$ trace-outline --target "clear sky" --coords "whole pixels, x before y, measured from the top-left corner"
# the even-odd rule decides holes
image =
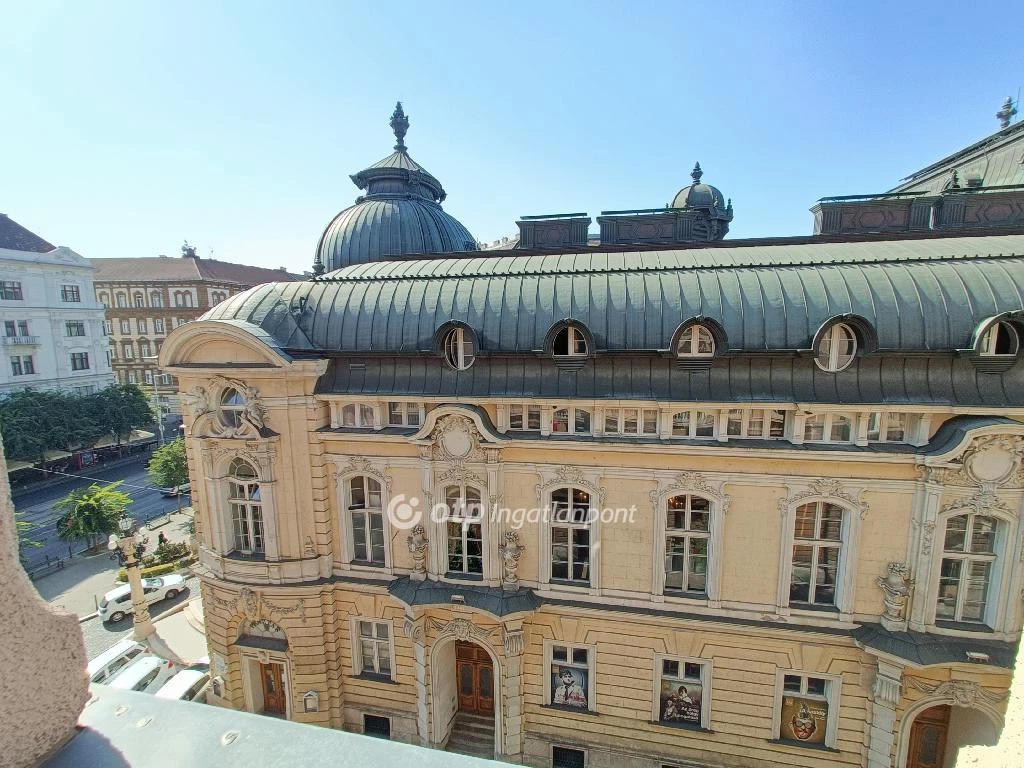
[[[401,99],[412,123],[406,140],[412,156],[442,182],[449,196],[444,205],[481,241],[515,233],[519,215],[663,206],[687,182],[695,159],[736,207],[730,238],[810,234],[813,219],[807,210],[820,196],[882,192],[909,173],[997,130],[996,109],[1024,83],[1024,3],[899,2],[705,3],[685,2],[294,2],[65,2],[0,0],[2,104],[1,120],[0,210],[42,236],[89,257],[179,255],[183,239],[197,245],[201,256],[297,271],[310,268],[318,237],[331,218],[359,194],[348,176],[390,153],[394,140],[387,123],[395,101]]]

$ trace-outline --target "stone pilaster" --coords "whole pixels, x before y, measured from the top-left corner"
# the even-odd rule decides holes
[[[901,698],[903,667],[880,659],[872,688],[872,716],[869,730],[867,768],[891,768],[891,758],[894,742],[894,733],[897,716],[896,712]]]

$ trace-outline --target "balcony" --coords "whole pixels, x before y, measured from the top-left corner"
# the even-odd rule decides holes
[[[21,335],[17,336],[2,336],[3,344],[9,346],[39,346],[40,342],[38,336],[30,335]]]

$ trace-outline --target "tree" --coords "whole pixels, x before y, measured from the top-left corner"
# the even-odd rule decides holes
[[[148,470],[150,479],[157,485],[163,487],[179,486],[189,482],[189,475],[184,442],[184,438],[178,438],[153,452]],[[179,512],[181,508],[181,494],[177,493]]]
[[[36,523],[23,519],[22,513],[15,511],[16,530],[18,538],[18,547],[19,559],[24,567],[25,561],[24,550],[28,548],[39,548],[43,546],[43,543],[30,537],[30,532],[39,526]]]
[[[150,424],[155,420],[149,401],[144,393],[136,384],[114,384],[90,396],[85,396],[89,399],[90,411],[96,415],[98,422],[104,425],[105,431],[114,433],[119,444],[130,439],[131,430]]]
[[[103,486],[94,483],[86,488],[75,489],[64,498],[54,504],[54,508],[65,513],[57,523],[57,532],[60,539],[67,541],[82,539],[88,540],[96,536],[106,536],[118,530],[118,522],[125,514],[132,500],[128,494],[118,489],[123,480]]]

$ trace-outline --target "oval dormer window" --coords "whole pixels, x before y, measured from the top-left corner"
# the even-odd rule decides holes
[[[457,370],[466,370],[473,364],[475,358],[472,339],[466,328],[456,327],[448,331],[445,337],[443,347],[445,359],[450,366]]]
[[[677,350],[678,356],[682,358],[710,358],[714,356],[715,350],[714,338],[710,330],[705,325],[695,324],[685,328],[680,335]]]
[[[228,387],[223,392],[220,399],[220,417],[221,421],[225,426],[237,429],[242,423],[241,419],[245,406],[245,400],[242,394],[236,389],[232,387]]]
[[[587,339],[581,329],[571,324],[559,330],[555,336],[552,348],[552,354],[557,357],[585,357],[588,353]]]
[[[817,345],[815,362],[822,370],[835,373],[843,370],[851,364],[856,354],[857,348],[857,338],[852,328],[844,323],[836,323],[824,331]]]
[[[1019,349],[1019,336],[1016,330],[1009,322],[998,322],[992,324],[980,339],[979,354],[986,357],[1001,356],[1015,356]]]

